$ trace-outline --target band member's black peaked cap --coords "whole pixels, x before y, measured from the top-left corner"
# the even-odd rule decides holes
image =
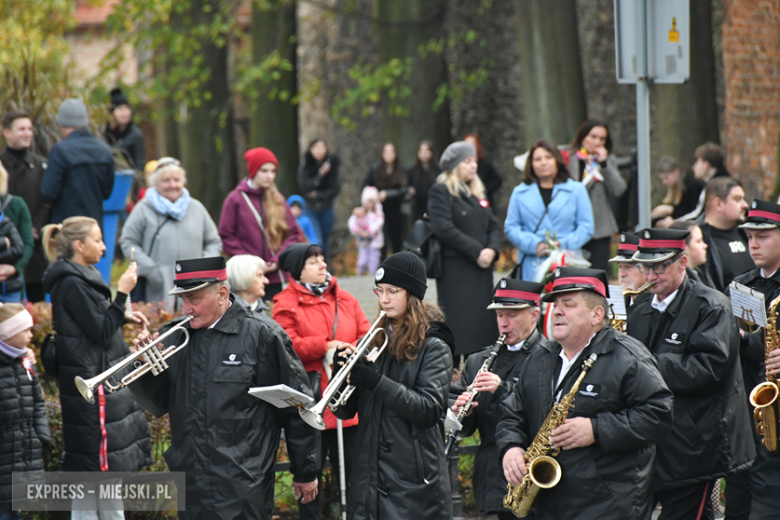
[[[639,245],[638,250],[632,259],[636,262],[649,263],[658,263],[672,258],[685,250],[685,241],[691,233],[687,230],[666,229],[654,228],[648,228],[639,232]]]
[[[739,226],[740,228],[751,229],[770,229],[780,227],[780,205],[771,202],[755,199],[752,202],[747,215],[745,223]]]
[[[558,267],[554,272],[553,288],[551,292],[543,296],[542,300],[548,302],[553,301],[557,295],[562,293],[587,290],[591,290],[607,298],[609,297],[609,291],[606,274],[605,270],[564,267]]]
[[[227,280],[226,262],[223,256],[183,260],[176,261],[174,287],[168,294],[177,295],[202,289],[214,283],[221,282]]]
[[[636,252],[637,252],[639,244],[639,237],[632,233],[621,233],[620,242],[616,256],[609,260],[612,262],[616,262],[620,263],[625,262],[634,262],[633,257]]]
[[[541,294],[544,288],[544,284],[507,278],[502,278],[494,288],[492,303],[486,308],[489,310],[512,309],[521,309],[540,305]]]

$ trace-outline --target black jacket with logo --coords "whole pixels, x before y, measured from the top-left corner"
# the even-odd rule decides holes
[[[447,463],[444,453],[443,426],[453,368],[451,349],[455,348],[452,333],[444,323],[434,323],[413,361],[398,363],[387,351],[376,361],[378,371],[383,376],[374,391],[358,387],[346,404],[334,413],[340,419],[350,419],[358,412],[357,436],[349,478],[348,517],[354,520],[406,520],[410,519],[451,520],[451,493]]]
[[[713,480],[748,468],[756,455],[751,436],[751,426],[739,358],[739,333],[729,300],[721,293],[691,280],[686,276],[675,298],[661,316],[648,301],[636,309],[627,322],[627,333],[645,344],[656,358],[662,375],[675,396],[674,426],[670,434],[659,443],[656,461],[657,490],[666,490]]]
[[[304,367],[292,347],[291,340],[278,324],[266,316],[251,312],[234,302],[213,328],[193,330],[186,324],[191,339],[185,348],[168,359],[169,369],[156,377],[148,375],[129,386],[139,403],[157,417],[169,412],[172,442],[164,456],[170,470],[186,472],[187,496],[187,512],[180,512],[180,518],[211,520],[252,518],[270,520],[272,515],[275,477],[274,469],[283,426],[295,482],[311,482],[316,476],[319,439],[314,430],[305,424],[294,407],[280,409],[247,393],[253,387],[283,384],[312,396]],[[179,331],[165,340],[166,345],[181,344],[185,335]],[[176,324],[175,320],[163,328],[163,333]]]
[[[777,494],[780,477],[780,457],[772,457],[761,444],[762,437],[755,435],[757,456],[751,470],[751,490],[753,494],[778,501]],[[740,354],[747,395],[753,388],[766,379],[765,364],[765,342],[764,329],[760,328],[755,334],[747,334],[741,338],[740,347]],[[760,269],[756,268],[736,278],[735,281],[764,294],[767,311],[772,301],[780,295],[780,270],[776,271],[770,278],[761,277]]]
[[[568,418],[581,417],[591,418],[595,443],[590,446],[561,451],[556,458],[562,469],[561,481],[555,487],[540,491],[534,502],[538,519],[599,520],[644,520],[650,517],[653,504],[652,478],[656,444],[668,434],[672,421],[673,398],[659,371],[655,360],[638,341],[609,327],[604,327],[593,338],[564,378],[560,395],[568,393],[581,372],[583,363],[593,352],[599,356],[581,384],[568,414]],[[502,403],[503,415],[496,432],[496,441],[500,458],[512,447],[527,449],[543,424],[554,403],[553,386],[558,380],[561,346],[552,340],[535,349],[522,367],[518,383],[508,398]]]
[[[462,437],[469,437],[478,429],[480,433],[480,446],[474,462],[474,500],[481,515],[505,510],[502,503],[507,490],[507,484],[498,455],[495,441],[497,424],[501,418],[501,403],[511,392],[519,377],[522,367],[535,348],[548,342],[538,331],[534,330],[519,351],[512,352],[502,345],[490,371],[499,376],[502,380],[497,390],[492,394],[485,392],[479,393],[475,400],[478,405],[473,410],[471,414],[462,420],[463,428],[458,435]],[[458,396],[465,392],[490,354],[492,346],[474,353],[468,357],[460,379],[452,384],[449,393],[449,407],[453,405]]]

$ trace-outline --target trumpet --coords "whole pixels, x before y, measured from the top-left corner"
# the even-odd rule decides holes
[[[340,393],[339,390],[346,381],[352,369],[362,356],[366,355],[368,348],[378,334],[382,333],[385,337],[381,347],[374,347],[367,355],[368,361],[375,362],[384,350],[389,342],[389,337],[384,328],[378,328],[379,323],[386,315],[385,311],[381,310],[378,317],[367,333],[356,346],[334,378],[332,378],[323,393],[321,400],[313,405],[308,405],[299,409],[299,414],[306,423],[317,430],[326,430],[326,425],[322,416],[328,406],[333,412],[345,404],[356,388],[348,384]]]
[[[134,353],[128,356],[115,365],[95,377],[86,380],[79,376],[75,376],[75,384],[84,399],[91,403],[95,403],[94,396],[95,391],[99,385],[103,384],[108,392],[113,393],[134,382],[147,373],[151,372],[155,376],[168,368],[167,359],[185,347],[188,343],[190,338],[189,333],[184,325],[194,318],[188,315],[184,320],[152,342],[144,346]],[[168,347],[161,352],[157,347],[162,341],[174,333],[180,331],[184,333],[185,339],[182,344]],[[131,372],[117,382],[112,382],[114,376],[136,362],[143,357],[143,363],[139,365]]]

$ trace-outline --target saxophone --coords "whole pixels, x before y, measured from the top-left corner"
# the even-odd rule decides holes
[[[501,334],[491,350],[488,356],[480,368],[471,384],[466,389],[470,396],[468,401],[459,409],[456,417],[459,422],[467,416],[473,405],[474,401],[479,393],[474,388],[476,378],[481,374],[490,371],[495,360],[499,352],[501,346],[505,345],[507,334]],[[446,430],[447,440],[445,451],[445,455],[447,455],[456,438],[457,431],[453,429]]]
[[[751,405],[755,407],[754,416],[757,433],[763,437],[763,446],[773,455],[780,453],[780,444],[778,438],[778,433],[780,429],[780,405],[778,398],[780,394],[780,388],[778,384],[778,376],[766,373],[766,381],[756,386],[751,392],[749,398]],[[777,308],[780,303],[780,295],[770,303],[767,320],[767,326],[765,332],[765,354],[767,358],[771,352],[780,348],[780,340],[777,329]]]
[[[616,315],[612,309],[610,304],[611,319],[610,317],[610,326],[620,332],[625,333],[626,325],[626,317]],[[638,289],[636,290],[625,289],[622,293],[624,297],[629,295],[634,296],[645,292],[653,286],[655,282],[647,282]]]
[[[509,492],[504,498],[503,503],[504,507],[512,511],[516,517],[522,518],[527,516],[535,498],[540,489],[550,489],[559,483],[562,473],[559,463],[553,458],[560,452],[560,448],[554,448],[549,441],[553,430],[563,424],[577,392],[582,381],[595,362],[597,355],[592,353],[589,358],[584,362],[581,373],[571,389],[559,402],[554,404],[548,415],[525,455],[525,460],[528,472],[519,486],[507,485]]]

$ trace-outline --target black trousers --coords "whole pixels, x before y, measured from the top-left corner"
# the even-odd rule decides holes
[[[700,520],[714,520],[714,512],[710,498],[713,485],[712,481],[676,489],[656,492],[655,496],[656,502],[661,504],[662,510],[658,520],[696,520],[701,508]]]
[[[337,429],[321,431],[321,467],[324,466],[326,459],[330,461],[331,467],[331,475],[333,475],[333,481],[339,485],[339,465],[338,442]],[[298,503],[300,516],[301,520],[320,520],[320,494],[322,487],[322,475],[319,475],[318,482],[318,495],[313,501],[306,504]],[[356,435],[357,427],[349,427],[343,429],[344,442],[345,472],[348,481],[349,472],[351,467],[352,455],[356,440]]]
[[[611,237],[606,237],[599,239],[593,239],[586,244],[585,243],[584,249],[590,252],[590,258],[591,268],[603,270],[610,272],[608,269],[609,265]]]
[[[749,520],[751,509],[751,500],[750,471],[743,471],[726,477],[726,482],[725,497],[726,501],[725,512],[725,520]]]

